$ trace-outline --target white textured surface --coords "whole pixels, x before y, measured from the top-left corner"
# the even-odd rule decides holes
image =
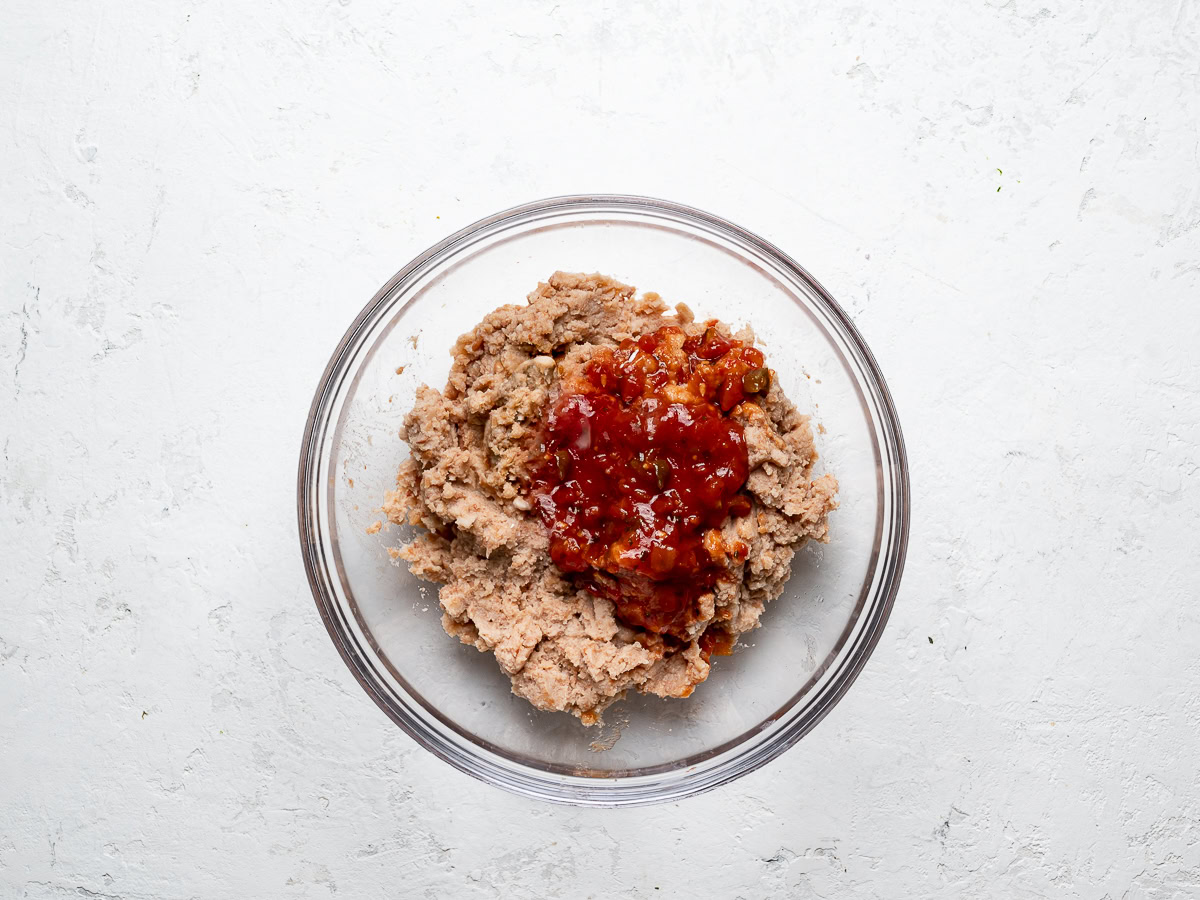
[[[0,573],[0,896],[117,898],[395,896],[661,898],[699,889],[714,897],[1194,897],[1200,894],[1200,490],[1200,5],[1194,0],[1130,4],[1045,1],[749,5],[734,16],[725,4],[445,3],[298,2],[88,3],[7,0],[0,27]],[[401,264],[452,229],[525,199],[589,189],[649,193],[702,206],[758,231],[799,257],[852,312],[890,380],[909,442],[915,497],[909,568],[889,629],[851,694],[807,740],[761,772],[685,804],[634,811],[580,811],[527,803],[463,777],[411,744],[359,690],[319,624],[299,563],[294,524],[294,466],[311,392],[333,345],[362,304]]]

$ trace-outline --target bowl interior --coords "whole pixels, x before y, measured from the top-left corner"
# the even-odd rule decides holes
[[[748,752],[802,714],[819,717],[832,700],[830,674],[850,653],[867,654],[873,641],[860,639],[864,614],[883,602],[882,572],[894,499],[877,407],[844,330],[812,285],[782,277],[767,259],[722,231],[645,209],[575,209],[522,218],[445,242],[392,281],[351,331],[327,375],[314,444],[318,460],[310,492],[322,539],[319,567],[327,578],[326,616],[338,620],[343,653],[376,700],[405,727],[437,734],[442,756],[475,755],[501,767],[576,779],[616,779],[701,767],[709,760]],[[542,712],[515,696],[492,658],[447,636],[441,628],[436,586],[421,582],[391,560],[387,550],[412,536],[394,527],[368,534],[407,450],[397,433],[419,385],[444,386],[453,341],[498,305],[519,302],[554,270],[599,271],[692,308],[698,317],[752,326],[785,391],[802,411],[811,412],[822,467],[839,477],[841,506],[831,517],[831,544],[808,546],[797,555],[785,593],[768,606],[760,629],[744,637],[731,657],[715,658],[712,675],[685,701],[633,695],[611,707],[602,726],[588,728],[567,714]]]

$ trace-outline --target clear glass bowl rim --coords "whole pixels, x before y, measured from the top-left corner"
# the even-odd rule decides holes
[[[323,622],[341,657],[365,691],[400,728],[427,750],[466,774],[521,795],[554,802],[591,806],[627,806],[672,801],[712,789],[755,770],[782,754],[816,726],[849,689],[875,648],[892,609],[904,568],[910,523],[910,488],[905,443],[890,392],[871,351],[849,318],[825,288],[791,257],[760,237],[720,217],[683,204],[637,195],[591,194],[553,197],[510,208],[466,226],[420,254],[393,276],[364,307],[340,341],[323,372],[305,425],[297,478],[297,511],[300,543],[307,579]],[[881,457],[892,500],[886,540],[876,565],[884,567],[880,582],[862,612],[866,619],[853,647],[811,708],[759,741],[752,729],[731,743],[673,764],[600,777],[584,772],[565,772],[520,761],[447,723],[453,733],[441,733],[413,709],[397,708],[380,689],[338,619],[335,599],[321,577],[323,555],[317,496],[321,453],[331,400],[342,380],[344,364],[364,329],[401,286],[425,273],[451,252],[488,234],[551,214],[608,212],[642,214],[702,227],[767,260],[808,287],[847,341],[864,388],[874,402],[882,435]],[[790,710],[802,699],[803,689],[783,709]]]

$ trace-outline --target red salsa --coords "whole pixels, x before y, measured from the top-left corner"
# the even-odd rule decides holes
[[[596,353],[578,379],[566,385],[546,418],[543,455],[533,474],[531,488],[537,511],[549,531],[551,559],[564,571],[584,573],[587,589],[613,600],[626,624],[678,637],[696,616],[696,602],[727,570],[727,558],[744,559],[749,549],[739,541],[727,546],[718,530],[729,516],[746,516],[752,507],[743,489],[749,471],[743,427],[728,415],[739,403],[767,392],[771,379],[760,350],[722,335],[711,325],[702,333],[689,338],[679,327],[669,326]]]

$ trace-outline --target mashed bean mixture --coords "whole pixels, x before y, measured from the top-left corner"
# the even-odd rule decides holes
[[[419,537],[395,551],[417,576],[437,583],[446,632],[493,655],[519,695],[542,709],[570,711],[588,725],[630,688],[666,697],[686,697],[708,676],[712,656],[730,652],[740,635],[758,626],[765,604],[781,594],[796,550],[808,540],[828,541],[828,513],[836,507],[837,482],[831,474],[814,477],[815,452],[810,424],[783,395],[748,329],[733,335],[717,320],[698,323],[682,303],[671,312],[655,293],[642,294],[605,276],[558,272],[529,295],[527,306],[501,306],[456,342],[449,379],[443,391],[422,387],[400,433],[412,450],[383,506],[390,522],[420,527]]]

